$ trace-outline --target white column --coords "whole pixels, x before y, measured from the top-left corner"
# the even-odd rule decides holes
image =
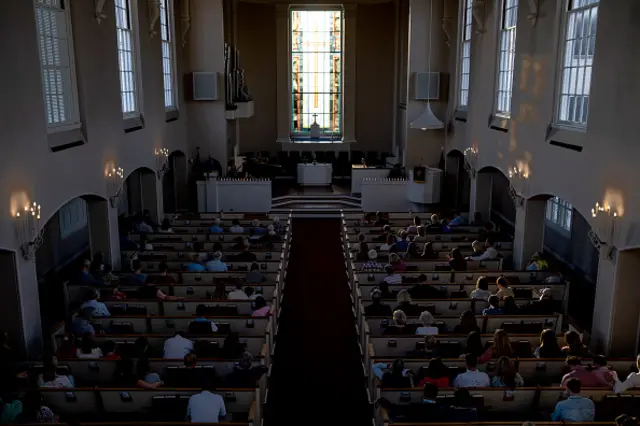
[[[289,52],[290,47],[289,40],[289,4],[277,4],[275,8],[276,29],[277,63],[276,90],[277,88],[277,142],[282,143],[290,143],[290,132],[291,103]]]
[[[343,69],[343,142],[348,143],[352,143],[356,142],[355,128],[356,120],[356,40],[357,36],[356,32],[357,4],[348,4],[344,6],[344,44]]]
[[[25,260],[20,254],[16,252],[17,280],[17,294],[15,294],[12,288],[5,297],[4,291],[0,293],[6,302],[12,301],[20,304],[21,318],[14,318],[14,321],[19,321],[22,326],[22,336],[24,343],[24,348],[27,355],[28,359],[34,359],[42,354],[43,342],[43,338],[37,274],[35,260]],[[16,329],[20,327],[12,327]],[[17,296],[17,298],[10,297]]]
[[[477,173],[475,178],[471,179],[470,187],[470,206],[469,210],[470,220],[473,220],[475,213],[478,212],[481,214],[484,221],[488,221],[490,217],[492,198],[492,173]]]
[[[600,250],[600,255],[598,267],[598,278],[596,290],[591,337],[591,349],[596,353],[603,353],[609,356],[626,356],[637,351],[640,320],[640,312],[637,308],[637,302],[640,298],[640,287],[637,283],[637,278],[640,273],[640,257],[639,250],[634,250],[611,253],[609,245],[603,245]]]
[[[534,253],[543,251],[544,241],[544,226],[546,207],[546,200],[531,199],[524,201],[523,206],[516,206],[516,215],[513,248],[513,257],[514,269],[519,270],[525,268],[529,260]]]

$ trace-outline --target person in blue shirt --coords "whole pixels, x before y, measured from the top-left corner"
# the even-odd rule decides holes
[[[252,228],[254,233],[257,234],[264,234],[265,232],[265,230],[261,225],[260,221],[257,219],[253,219],[251,222]]]
[[[193,257],[192,262],[188,263],[186,267],[186,272],[205,272],[206,270],[205,266],[201,263],[200,255],[196,253]]]
[[[457,213],[453,219],[449,222],[449,226],[457,226],[466,225],[468,221],[467,220],[467,219],[463,217],[460,213]]]
[[[590,422],[594,421],[595,413],[595,407],[594,402],[590,399],[580,395],[581,387],[581,383],[579,379],[573,378],[567,381],[566,385],[568,396],[566,400],[558,402],[551,417],[552,421],[575,422]]]
[[[92,314],[96,317],[107,317],[111,316],[111,315],[107,307],[104,303],[98,301],[100,295],[99,291],[92,291],[89,295],[86,301],[81,305],[81,310],[88,307],[93,309]]]
[[[84,307],[74,318],[71,327],[71,331],[77,336],[82,336],[88,333],[95,334],[95,330],[93,326],[90,322],[93,314],[93,307]]]
[[[92,286],[103,287],[108,285],[108,284],[92,275],[90,272],[91,266],[91,260],[85,259],[83,264],[83,268],[75,279],[78,284],[84,286]]]
[[[214,223],[209,229],[210,233],[215,234],[220,234],[224,232],[224,230],[221,225],[221,221],[220,218],[215,218]]]
[[[482,316],[493,315],[500,315],[504,314],[504,310],[500,308],[500,302],[499,298],[495,295],[493,295],[488,298],[489,307],[484,309],[482,313],[484,315]]]
[[[222,254],[220,251],[216,251],[213,255],[212,259],[206,263],[206,267],[207,271],[214,272],[226,272],[228,269],[226,263],[222,262]]]
[[[145,285],[148,275],[141,272],[142,266],[140,260],[134,259],[131,263],[131,269],[133,270],[133,274],[131,276],[130,284],[135,285]]]

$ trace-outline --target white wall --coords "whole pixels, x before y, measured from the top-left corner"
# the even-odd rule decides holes
[[[583,132],[557,132],[547,139],[547,131],[553,117],[558,64],[559,11],[565,0],[556,2],[542,1],[537,25],[533,27],[527,16],[530,12],[528,2],[520,2],[517,38],[512,116],[507,133],[489,129],[495,94],[496,56],[498,48],[497,0],[487,5],[486,33],[473,33],[470,102],[467,122],[455,121],[455,134],[446,149],[463,149],[476,143],[479,151],[479,167],[492,166],[505,170],[520,161],[527,163],[530,169],[530,195],[554,194],[569,202],[589,220],[591,207],[599,200],[619,198],[624,205],[624,214],[620,222],[621,231],[616,241],[619,248],[637,246],[640,242],[640,233],[632,231],[640,215],[640,196],[635,189],[640,173],[637,163],[640,147],[635,141],[640,130],[640,122],[637,118],[637,100],[640,95],[640,82],[637,78],[640,61],[640,47],[636,41],[640,35],[640,4],[635,0],[600,1],[597,39],[593,67],[588,128]],[[578,152],[550,145],[549,139],[581,146],[584,151]],[[456,55],[455,42],[449,52]]]

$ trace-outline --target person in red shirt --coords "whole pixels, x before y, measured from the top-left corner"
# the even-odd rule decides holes
[[[109,340],[104,343],[102,350],[103,354],[104,354],[103,359],[112,360],[120,360],[120,356],[116,354],[116,344],[113,340]]]
[[[448,367],[444,364],[440,358],[434,358],[430,360],[430,361],[425,373],[425,376],[420,380],[419,386],[422,387],[428,383],[435,384],[439,388],[446,388],[450,387],[450,373]]]
[[[580,358],[573,356],[567,357],[566,363],[571,371],[562,378],[561,386],[565,386],[570,379],[579,379],[579,380],[583,387],[601,387],[612,388],[611,383],[606,380],[602,375],[598,374],[591,368],[583,366]]]

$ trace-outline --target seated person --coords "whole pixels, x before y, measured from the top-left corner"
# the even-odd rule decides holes
[[[56,365],[49,364],[44,367],[42,375],[42,383],[39,387],[50,388],[73,388],[74,386],[71,380],[68,376],[64,375],[58,375],[56,372]]]
[[[194,346],[192,341],[184,337],[184,332],[179,331],[174,334],[174,336],[166,340],[164,346],[164,353],[163,357],[166,359],[183,359],[186,354],[193,352]]]
[[[396,273],[396,270],[391,265],[387,265],[385,268],[386,273],[387,271],[387,275],[384,279],[383,282],[389,285],[397,285],[402,284],[402,276]]]
[[[478,421],[478,411],[475,406],[473,398],[467,389],[459,388],[454,393],[454,403],[449,408],[446,413],[447,422],[460,422],[465,423]]]
[[[156,389],[164,385],[161,376],[157,373],[152,371],[148,359],[144,358],[139,360],[138,361],[136,367],[137,379],[136,383],[136,387],[147,389]]]
[[[477,261],[481,261],[494,260],[499,258],[499,254],[497,250],[493,246],[491,239],[487,239],[485,243],[485,250],[482,254],[475,256],[471,256],[467,257],[467,260]]]
[[[207,324],[208,322],[209,327],[206,327],[208,332],[210,329],[210,332],[215,333],[218,331],[218,328],[214,322],[206,318],[201,316],[197,316],[189,325],[189,331],[195,333],[196,331],[201,332],[204,330],[202,328],[192,326],[195,324]],[[185,356],[188,355],[187,353]]]
[[[468,222],[467,218],[466,218],[459,213],[456,213],[453,219],[449,222],[449,226],[457,226],[466,225]]]
[[[239,362],[234,367],[233,371],[226,376],[224,380],[226,387],[233,388],[251,388],[256,386],[256,383],[268,369],[266,366],[261,365],[257,366],[253,366],[253,358],[250,352],[244,352],[241,356]]]
[[[383,334],[387,335],[404,334],[413,334],[415,329],[407,326],[407,316],[403,311],[399,310],[395,310],[393,313],[393,323],[384,330]]]
[[[595,407],[594,403],[591,399],[580,395],[582,385],[579,379],[573,378],[567,381],[565,385],[567,389],[568,398],[557,403],[554,411],[551,416],[552,421],[557,422],[593,422],[595,415]]]
[[[267,281],[267,277],[264,274],[260,273],[259,263],[255,262],[251,264],[249,272],[246,275],[245,281],[250,284],[261,284]]]
[[[504,297],[502,305],[503,305],[503,310],[504,314],[509,315],[518,315],[523,313],[522,309],[517,305],[514,297],[510,296],[505,296],[507,297]]]
[[[446,388],[450,387],[450,369],[443,363],[441,359],[436,357],[430,360],[427,368],[419,383],[420,386],[425,386],[425,390],[427,385],[436,386],[436,388]]]
[[[407,233],[410,234],[417,234],[417,228],[422,225],[421,220],[422,219],[418,216],[415,216],[413,219],[413,224],[409,226],[406,230]]]
[[[386,238],[385,243],[380,246],[379,250],[382,251],[390,251],[392,247],[395,247],[396,239],[396,237],[392,234],[388,234]]]
[[[371,291],[372,303],[364,308],[364,315],[368,317],[373,317],[377,316],[384,317],[392,315],[392,310],[390,306],[382,303],[382,294],[379,288],[375,288]]]
[[[133,259],[131,262],[131,268],[133,272],[132,274],[128,275],[124,281],[125,285],[135,286],[136,284],[141,286],[145,284],[147,279],[147,274],[142,273],[142,262],[138,259]]]
[[[537,358],[563,358],[566,356],[561,349],[557,342],[557,338],[555,332],[551,329],[544,329],[540,336],[540,345],[534,351],[534,356]]]
[[[614,387],[614,392],[617,394],[621,393],[629,389],[634,388],[640,387],[640,355],[638,355],[636,359],[636,368],[639,372],[632,372],[629,374],[624,382],[622,382],[618,379],[616,379]]]
[[[78,347],[76,356],[80,359],[94,359],[102,357],[103,355],[102,351],[95,340],[93,333],[86,332],[82,337],[82,341],[79,349]]]
[[[395,243],[396,248],[396,252],[406,252],[408,247],[409,242],[408,239],[408,234],[406,230],[400,230],[398,234],[398,237]]]
[[[525,269],[529,271],[536,271],[547,270],[549,266],[546,260],[542,259],[542,253],[537,252],[532,255],[530,260]]]
[[[396,300],[397,300],[397,305],[393,310],[399,310],[403,311],[406,315],[411,316],[416,316],[421,314],[424,308],[418,306],[412,303],[412,299],[409,293],[406,289],[401,289],[398,293]]]
[[[386,225],[389,225],[389,220],[385,218],[383,214],[380,212],[376,212],[375,216],[376,218],[374,224],[374,226],[378,227],[382,227]]]
[[[265,229],[261,226],[261,222],[257,219],[253,219],[251,222],[253,232],[258,235],[263,234],[265,234]]]
[[[501,300],[508,296],[513,297],[515,296],[513,289],[510,286],[508,281],[506,277],[500,276],[496,281],[498,289],[496,296]]]
[[[234,290],[230,291],[227,296],[228,300],[244,300],[248,299],[248,296],[242,288],[242,282],[237,282]]]
[[[136,292],[135,297],[139,299],[146,300],[156,299],[166,301],[177,301],[184,300],[184,297],[180,297],[168,295],[161,289],[157,287],[155,283],[147,283]]]
[[[452,271],[466,271],[467,267],[467,260],[463,257],[459,248],[454,248],[451,252],[448,262],[450,267]]]
[[[80,309],[83,309],[88,307],[93,309],[92,313],[94,317],[107,317],[111,316],[111,315],[107,307],[104,303],[98,301],[100,296],[99,291],[90,291],[87,296],[87,300],[81,304]]]
[[[377,259],[378,255],[376,251],[372,249],[367,252],[367,256],[368,260],[361,266],[361,272],[375,272],[383,270],[383,265],[378,262]]]
[[[424,386],[422,403],[418,406],[415,406],[415,410],[410,417],[411,422],[443,422],[447,420],[446,411],[437,401],[437,395],[440,387],[430,381],[421,386]]]
[[[488,288],[489,284],[488,278],[486,276],[482,276],[478,278],[476,284],[476,288],[471,292],[470,297],[471,299],[487,300],[491,294]]]
[[[420,314],[419,321],[422,325],[417,328],[415,334],[418,335],[436,335],[439,333],[439,329],[434,325],[435,321],[433,315],[428,311],[424,311]]]
[[[441,229],[441,223],[438,215],[436,214],[432,214],[430,218],[430,222],[427,226],[427,230],[434,232],[439,232]]]
[[[478,327],[476,319],[474,313],[468,310],[461,314],[460,319],[460,323],[455,326],[453,333],[456,334],[463,334],[467,335],[472,332],[480,332],[480,328]]]
[[[219,218],[215,218],[213,224],[209,229],[210,234],[220,234],[224,233],[224,230],[221,225],[221,219]]]
[[[173,233],[173,231],[171,225],[170,220],[165,218],[162,222],[159,229],[158,230],[159,233]]]
[[[574,356],[570,356],[566,359],[566,363],[570,371],[570,372],[564,375],[561,382],[561,386],[567,386],[567,383],[572,379],[578,379],[583,387],[602,387],[611,388],[611,383],[601,375],[595,372],[592,368],[583,366],[580,358]]]
[[[432,260],[440,258],[439,257],[438,253],[433,249],[433,243],[429,241],[425,242],[423,248],[422,252],[419,257],[422,259]],[[416,243],[415,240],[414,243]]]
[[[93,308],[89,307],[85,307],[72,319],[71,329],[74,334],[83,336],[87,333],[95,334],[95,330],[91,322],[92,317],[93,313]]]
[[[255,299],[254,306],[254,310],[252,314],[253,317],[265,317],[269,315],[270,313],[270,308],[267,304],[266,299],[262,296],[257,296]]]
[[[121,358],[120,357],[116,352],[117,347],[116,343],[112,340],[107,340],[103,345],[102,351],[103,355],[103,359],[110,360],[118,360]]]
[[[72,281],[78,285],[87,286],[103,287],[108,285],[108,284],[92,275],[90,271],[92,263],[89,259],[84,259],[82,270],[76,275]]]
[[[212,393],[216,391],[213,383],[209,383],[200,393],[192,395],[189,399],[186,416],[191,423],[218,423],[221,417],[224,418],[227,414],[223,397],[221,395]]]
[[[203,265],[199,254],[197,253],[193,255],[192,261],[188,264],[186,266],[186,272],[205,272],[206,270],[205,266]]]
[[[380,363],[373,364],[372,371],[377,378],[381,381],[381,386],[384,388],[413,388],[413,371],[404,369],[404,361],[401,359],[395,359],[392,364]]]
[[[159,266],[158,270],[159,274],[153,275],[148,278],[148,281],[154,284],[169,285],[171,286],[176,284],[174,277],[168,274],[168,266],[166,262],[162,261]]]
[[[418,284],[414,286],[408,290],[411,297],[415,299],[438,299],[445,298],[443,292],[431,285],[427,284],[427,276],[424,274],[420,274],[418,278]]]
[[[231,233],[244,233],[244,226],[243,228],[240,224],[240,221],[237,219],[233,219],[232,221],[232,225],[229,230],[230,230]]]
[[[562,351],[567,356],[586,357],[590,358],[592,357],[587,347],[584,345],[580,336],[576,331],[570,330],[565,333],[565,340],[567,345],[562,347]]]
[[[514,389],[517,387],[524,385],[524,381],[520,374],[516,372],[513,362],[508,357],[504,356],[498,359],[496,372],[491,381],[491,387]]]
[[[475,355],[471,354],[465,354],[465,362],[466,372],[458,375],[455,379],[453,385],[457,388],[482,387],[490,387],[490,381],[489,376],[485,373],[477,370],[477,359]]]
[[[272,226],[274,227],[274,231],[278,234],[280,234],[284,233],[285,229],[285,225],[281,222],[279,216],[273,216],[272,219]]]
[[[235,256],[235,260],[238,262],[254,262],[257,260],[257,256],[253,253],[250,250],[250,245],[249,241],[245,240],[244,239],[244,244],[243,248],[241,252]]]
[[[504,314],[504,310],[500,308],[500,300],[497,295],[493,295],[488,298],[489,307],[484,309],[482,313],[484,315],[482,316],[493,315],[500,315]]]
[[[472,255],[473,257],[482,255],[485,251],[485,246],[482,242],[478,240],[474,240],[472,243]]]
[[[226,263],[222,262],[222,254],[220,251],[216,251],[213,255],[212,259],[206,263],[206,267],[207,271],[212,272],[226,272],[228,269]]]

